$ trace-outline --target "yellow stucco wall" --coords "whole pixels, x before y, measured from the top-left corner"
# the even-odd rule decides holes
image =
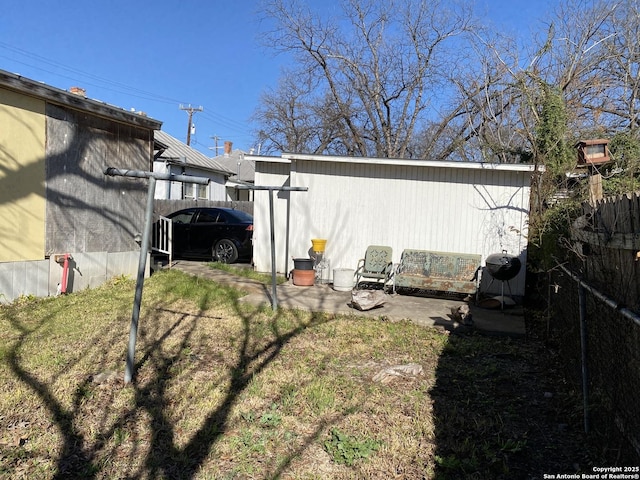
[[[0,262],[44,259],[45,245],[45,149],[46,131],[45,102],[31,97],[0,88]]]

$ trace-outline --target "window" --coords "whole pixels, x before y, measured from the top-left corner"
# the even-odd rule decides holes
[[[183,183],[183,198],[186,199],[195,199],[194,192],[194,184],[190,183]]]
[[[194,185],[197,189],[197,195],[198,199],[205,199],[205,201],[208,197],[207,193],[207,185]]]
[[[193,211],[186,211],[172,217],[172,221],[179,224],[186,224],[190,223],[194,213]]]
[[[209,212],[210,211],[201,211],[197,219],[197,223],[214,223],[218,221],[218,216],[217,212],[213,211]]]
[[[596,158],[603,157],[606,155],[605,150],[605,145],[603,144],[597,144],[595,145],[590,145],[586,146],[585,150],[586,158]]]
[[[208,190],[207,185],[203,185],[192,183],[183,183],[183,199],[201,199],[208,200]]]

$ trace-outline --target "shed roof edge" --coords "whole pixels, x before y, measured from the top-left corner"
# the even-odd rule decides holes
[[[362,157],[320,155],[283,153],[281,157],[257,156],[246,155],[245,158],[259,162],[282,163],[289,163],[294,160],[327,162],[344,163],[376,164],[381,165],[411,166],[444,168],[475,169],[508,171],[519,172],[524,172],[545,171],[544,165],[522,164],[490,163],[484,162],[460,162],[425,160],[403,159]]]

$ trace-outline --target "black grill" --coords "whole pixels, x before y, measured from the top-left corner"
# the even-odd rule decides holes
[[[501,281],[507,281],[512,279],[519,273],[521,266],[521,261],[517,257],[504,253],[492,254],[487,257],[485,262],[486,264],[486,268],[490,275],[494,278]]]

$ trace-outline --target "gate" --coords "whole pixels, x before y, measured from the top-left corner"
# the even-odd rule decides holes
[[[171,269],[172,261],[172,221],[168,218],[160,215],[158,221],[154,223],[152,234],[152,243],[151,247],[153,252],[166,255],[168,256],[168,265]]]

